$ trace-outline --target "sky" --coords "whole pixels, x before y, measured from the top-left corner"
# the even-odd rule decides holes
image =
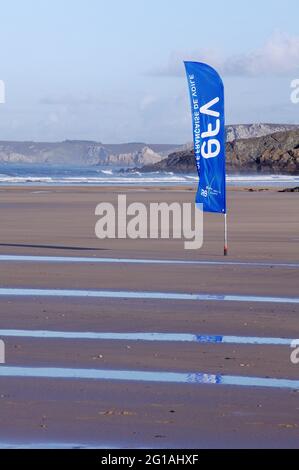
[[[228,124],[259,122],[288,123],[299,123],[299,106],[290,102],[291,81],[299,77],[299,0],[252,0],[246,3],[235,0],[113,0],[12,0],[8,1],[0,0],[0,78],[5,84],[5,103],[0,105],[0,140],[60,141],[67,139],[81,139],[112,143],[139,141],[150,143],[183,143],[191,141],[192,134],[187,83],[184,74],[183,60],[195,60],[207,62],[219,71],[224,80],[226,100],[226,120]]]

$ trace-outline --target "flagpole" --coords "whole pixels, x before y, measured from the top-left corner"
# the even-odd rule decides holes
[[[228,234],[227,217],[227,213],[225,213],[224,216],[224,256],[228,256]]]

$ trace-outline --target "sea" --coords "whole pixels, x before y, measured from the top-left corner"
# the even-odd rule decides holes
[[[198,178],[196,174],[176,174],[172,172],[160,172],[144,173],[140,171],[124,172],[119,168],[113,167],[84,166],[80,167],[72,166],[34,165],[28,164],[24,165],[14,164],[0,164],[0,186],[8,185],[17,186],[47,186],[64,185],[75,186],[90,185],[94,186],[129,185],[140,185],[144,186],[159,185],[164,186],[179,185],[183,186],[190,185],[196,185]],[[227,174],[227,186],[252,187],[270,186],[273,187],[294,187],[299,186],[299,175],[261,174]]]

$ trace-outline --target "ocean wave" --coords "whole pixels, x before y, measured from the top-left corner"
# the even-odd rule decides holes
[[[101,170],[100,174],[96,171],[96,176],[91,175],[88,171],[84,176],[83,172],[71,175],[72,170],[68,170],[68,174],[43,175],[43,176],[38,175],[22,174],[16,175],[0,174],[0,185],[10,184],[11,185],[52,185],[71,185],[148,185],[157,184],[161,185],[182,184],[192,185],[197,183],[198,179],[197,175],[175,174],[171,172],[167,173],[146,173],[136,172],[129,174],[122,174],[109,170]],[[230,185],[240,185],[240,186],[265,184],[266,185],[294,185],[299,184],[299,175],[227,175],[227,183]]]
[[[44,177],[24,176],[17,176],[1,175],[0,173],[0,183],[13,183],[17,184],[28,183],[45,183],[47,184],[53,182],[53,179],[50,177]]]
[[[167,183],[172,182],[172,183],[188,181],[182,177],[149,177],[145,176],[127,177],[119,176],[121,177],[88,177],[90,176],[82,177],[46,177],[14,176],[0,176],[0,184],[6,183],[13,184],[39,183],[44,184],[60,184],[58,183],[67,184],[127,184],[132,183],[136,184],[149,183]]]
[[[294,181],[299,180],[299,175],[278,175],[274,174],[276,175],[227,175],[227,180],[232,181],[253,181],[251,180],[258,181]]]

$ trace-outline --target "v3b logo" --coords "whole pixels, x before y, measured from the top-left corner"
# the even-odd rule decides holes
[[[211,123],[208,124],[208,129],[206,132],[202,132],[201,137],[203,141],[201,150],[203,158],[208,159],[217,157],[220,153],[221,149],[221,145],[218,136],[220,131],[221,125],[220,116],[220,112],[212,109],[214,105],[218,104],[221,98],[217,97],[208,103],[204,105],[200,108],[200,113],[205,115],[211,117],[215,118],[215,125],[214,129]]]
[[[292,363],[292,364],[297,365],[299,364],[299,339],[292,341],[291,346],[294,350],[291,354],[290,358]]]

